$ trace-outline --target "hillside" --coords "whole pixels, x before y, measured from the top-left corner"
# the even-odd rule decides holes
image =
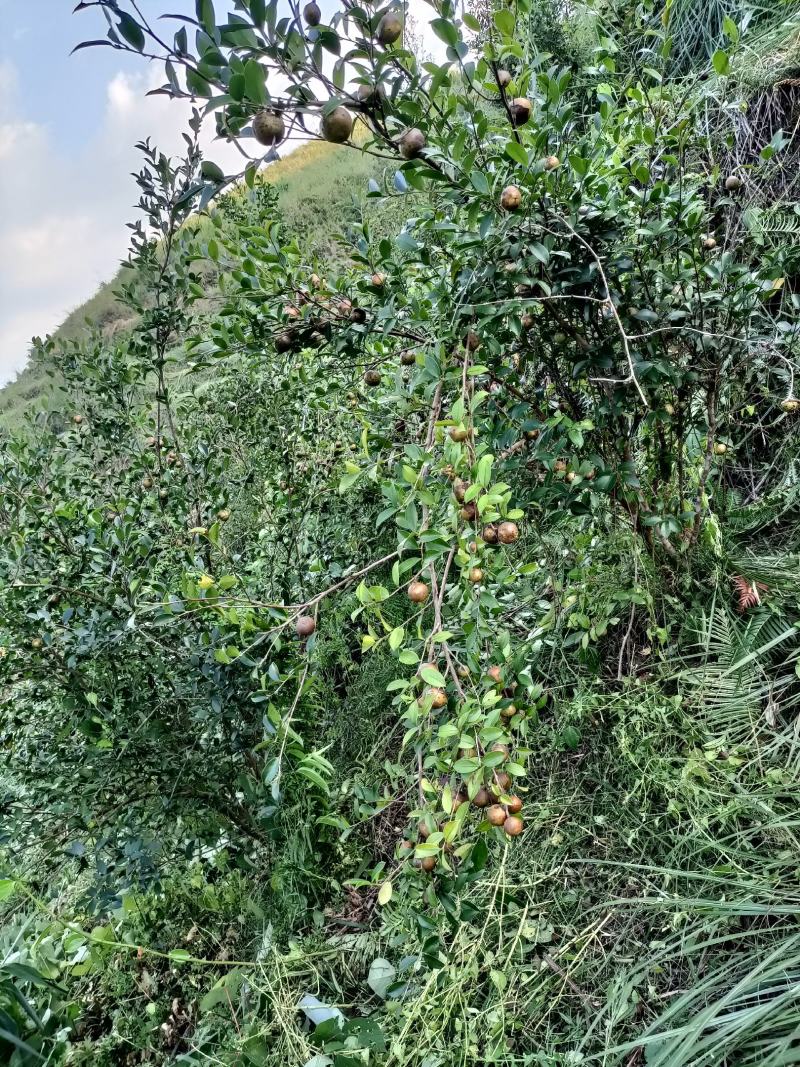
[[[749,10],[727,0],[575,5],[546,0],[437,5],[432,26],[448,62],[417,59],[395,8],[323,10],[312,0],[291,20],[260,0],[197,2],[197,33],[158,38],[134,0],[97,0],[112,18],[108,43],[159,58],[176,97],[175,66],[230,134],[277,144],[319,107],[321,136],[341,142],[360,114],[387,172],[372,186],[373,157],[314,144],[266,170],[266,183],[218,196],[225,176],[203,162],[191,137],[183,159],[167,163],[144,146],[134,281],[115,302],[107,286],[91,305],[103,328],[57,350],[58,409],[0,438],[0,1064],[29,1067],[800,1067],[800,182],[800,3]],[[9,422],[35,399],[9,392]],[[354,68],[360,88],[339,96]],[[27,393],[46,387],[34,367]],[[59,337],[82,329],[76,313]]]
[[[367,155],[318,141],[300,146],[263,170],[259,177],[273,186],[278,194],[279,214],[288,235],[296,237],[304,246],[335,263],[342,254],[336,238],[349,224],[358,220],[362,211],[374,214],[365,198],[367,181],[379,170],[378,161]],[[56,343],[76,339],[85,334],[88,320],[100,327],[107,338],[113,338],[130,329],[132,322],[130,311],[117,301],[114,295],[125,275],[125,268],[120,268],[114,278],[105,284],[81,306],[73,310],[52,336]],[[33,362],[0,391],[0,428],[18,425],[23,414],[36,406],[48,390],[51,383],[48,373]]]

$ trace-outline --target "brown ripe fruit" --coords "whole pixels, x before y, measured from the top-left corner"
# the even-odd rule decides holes
[[[376,107],[382,102],[385,97],[385,92],[382,86],[376,86],[372,84],[360,83],[356,91],[357,99],[368,108]]]
[[[506,806],[509,813],[516,816],[522,809],[523,804],[522,799],[518,796],[515,795],[510,797],[507,805]]]
[[[402,839],[398,846],[399,858],[407,859],[414,849],[414,843],[407,839]]]
[[[407,351],[402,353],[400,361],[402,366],[410,366],[415,365],[416,361],[416,354],[412,351]]]
[[[146,440],[146,446],[150,448],[155,448],[157,443],[157,438],[154,436],[149,436]]]
[[[669,416],[675,416],[675,408],[673,404],[668,402],[664,404],[664,409],[665,413]]]
[[[554,155],[548,155],[543,162],[544,169],[547,171],[552,171],[560,166],[560,160],[558,156]]]
[[[483,540],[486,544],[496,544],[498,540],[498,533],[497,528],[493,525],[487,525],[483,530],[481,536]]]
[[[75,414],[72,418],[72,422],[76,425],[80,425],[83,421],[83,417],[79,414]]]
[[[285,125],[282,115],[272,111],[262,110],[253,118],[252,131],[257,142],[263,146],[270,147],[281,142],[285,136]]]
[[[468,667],[462,664],[458,666],[457,671],[458,676],[463,679],[469,678],[471,673]]]
[[[529,313],[526,313],[521,316],[520,323],[524,331],[528,331],[532,329],[535,324],[535,316]]]
[[[403,30],[403,24],[402,20],[397,13],[389,11],[381,18],[376,31],[376,39],[384,46],[388,46],[393,44],[401,37]]]
[[[420,862],[420,868],[427,873],[432,873],[437,864],[437,858],[434,856],[424,856]]]
[[[312,273],[309,279],[309,283],[312,288],[316,289],[320,289],[324,284],[322,279],[316,273]]]
[[[295,623],[295,629],[298,636],[302,638],[308,638],[316,631],[316,620],[311,616],[299,616]]]
[[[472,522],[475,518],[477,513],[477,506],[474,500],[464,504],[460,511],[460,514],[463,519],[468,522]]]
[[[402,158],[408,160],[416,158],[420,155],[426,146],[426,140],[424,135],[420,129],[414,127],[407,130],[401,137],[398,143],[399,148]]]
[[[432,708],[437,709],[441,708],[447,705],[447,695],[444,689],[438,688],[432,688],[427,691],[427,695],[431,697],[431,704]]]
[[[730,192],[739,190],[742,185],[742,181],[737,175],[730,175],[725,179],[724,186],[725,190]]]
[[[505,759],[509,759],[511,754],[509,746],[500,742],[495,742],[490,747],[490,752],[498,752],[504,755]]]
[[[576,480],[577,476],[576,471],[569,471],[566,475],[566,480],[568,483],[572,483]]]
[[[474,584],[482,582],[484,578],[484,571],[478,567],[472,567],[469,572],[469,581]]]
[[[429,593],[429,588],[426,583],[419,581],[413,581],[409,584],[407,592],[409,599],[415,603],[423,603],[428,599]]]
[[[350,138],[353,127],[353,119],[349,112],[342,106],[337,106],[322,118],[321,127],[322,137],[331,143],[340,144],[345,142]]]
[[[502,209],[510,212],[514,212],[518,210],[522,201],[522,191],[517,185],[509,185],[504,188],[501,195],[500,204]]]
[[[469,488],[469,483],[460,478],[456,478],[453,483],[453,492],[456,499],[459,503],[463,503],[466,493]]]
[[[418,823],[418,836],[420,840],[426,840],[430,836],[431,830],[428,825],[426,821],[423,820]]]
[[[463,427],[451,427],[448,432],[451,439],[455,442],[460,443],[466,441],[469,437],[469,431]]]
[[[501,522],[497,529],[498,540],[503,544],[511,544],[517,541],[519,537],[519,530],[515,522],[508,521]]]
[[[517,709],[515,705],[510,704],[505,707],[501,709],[501,717],[506,720],[509,720],[514,717],[517,713]]]
[[[503,678],[502,669],[499,665],[492,665],[487,672],[487,676],[498,686],[502,685]]]
[[[290,351],[293,345],[292,337],[290,333],[285,331],[276,336],[274,342],[276,352],[282,354]]]
[[[525,431],[524,435],[527,440],[535,440],[538,438],[540,431],[537,429],[531,429]]]
[[[715,443],[713,451],[717,455],[721,456],[727,453],[727,447],[723,442]]]
[[[223,522],[227,522],[231,516],[231,512],[229,508],[223,508],[217,511],[217,518]]]
[[[473,352],[477,351],[481,343],[480,338],[476,332],[470,330],[464,337],[463,342],[468,351]]]
[[[529,121],[532,111],[532,106],[530,100],[524,97],[520,97],[512,100],[509,108],[511,115],[512,124],[516,127],[524,125]]]
[[[142,480],[141,484],[143,489],[148,490],[153,487],[153,479],[149,476],[145,476]]]
[[[365,384],[371,387],[377,386],[381,384],[381,375],[379,371],[375,369],[369,369],[364,374],[363,379]]]
[[[43,647],[43,643],[42,639],[37,637],[32,639],[30,643],[32,648],[38,650]]]
[[[497,772],[494,777],[494,781],[490,785],[492,792],[497,793],[499,792],[504,793],[508,790],[511,784],[511,776],[506,772]]]
[[[303,10],[303,16],[305,23],[309,26],[314,27],[318,26],[321,20],[321,11],[315,0],[311,0],[305,6]]]
[[[712,251],[717,247],[717,243],[716,239],[712,236],[708,235],[702,239],[702,246],[703,250],[708,251]]]
[[[366,322],[367,316],[366,310],[362,308],[353,306],[349,311],[349,317],[351,321],[357,324],[363,324]]]
[[[167,499],[169,494],[167,488],[163,488],[159,490],[158,496],[162,501]]]
[[[792,414],[796,412],[800,409],[800,400],[793,397],[787,397],[781,403],[781,408],[784,412]]]
[[[485,808],[490,804],[491,798],[487,788],[481,787],[477,792],[471,803],[476,807]]]
[[[487,809],[486,816],[491,825],[499,827],[499,826],[503,826],[507,819],[507,815],[504,807],[499,804],[493,804]]]
[[[512,76],[510,72],[504,69],[500,68],[496,72],[496,80],[499,87],[504,91],[512,81]]]
[[[503,824],[503,830],[507,835],[513,837],[518,836],[524,831],[524,824],[521,818],[516,815],[509,815],[505,820]]]
[[[386,281],[386,275],[381,272],[372,273],[371,280],[372,287],[381,288],[385,285]]]

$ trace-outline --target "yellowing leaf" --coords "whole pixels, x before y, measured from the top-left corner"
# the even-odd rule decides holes
[[[379,906],[385,906],[391,899],[393,892],[393,885],[391,880],[387,880],[382,883],[377,898]]]

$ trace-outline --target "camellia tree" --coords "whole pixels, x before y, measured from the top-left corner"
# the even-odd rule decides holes
[[[488,835],[520,836],[531,738],[551,694],[549,633],[557,627],[582,670],[620,677],[631,667],[634,626],[656,642],[679,624],[649,612],[640,579],[645,567],[661,573],[677,605],[692,596],[696,559],[725,549],[719,515],[730,493],[742,500],[770,470],[796,412],[792,348],[797,335],[780,255],[753,257],[736,222],[749,172],[723,173],[703,153],[681,84],[663,80],[670,39],[655,34],[646,64],[620,81],[612,48],[599,43],[583,87],[530,44],[528,0],[476,17],[437,3],[429,28],[446,47],[446,61],[420,63],[404,45],[404,10],[345,2],[325,21],[318,5],[240,0],[222,17],[210,0],[197,0],[196,15],[149,22],[134,2],[86,0],[76,10],[99,8],[109,23],[104,45],[163,61],[166,80],[159,93],[198,104],[193,134],[205,120],[242,151],[245,184],[294,137],[317,137],[386,159],[383,182],[371,182],[369,197],[410,203],[413,213],[396,238],[375,240],[364,225],[336,278],[269,229],[212,223],[212,238],[187,223],[238,179],[196,152],[179,171],[153,153],[141,183],[149,225],[138,233],[137,255],[152,281],[134,354],[156,388],[154,423],[138,422],[119,449],[137,462],[108,456],[107,478],[142,487],[144,496],[123,503],[112,527],[90,508],[88,544],[73,551],[97,554],[103,571],[123,552],[128,574],[114,605],[94,605],[122,641],[129,620],[156,602],[160,625],[200,675],[215,708],[237,706],[236,721],[221,717],[226,763],[236,790],[216,801],[230,821],[257,837],[281,802],[288,765],[324,793],[327,758],[303,750],[296,720],[322,674],[316,637],[320,610],[345,590],[356,590],[362,654],[387,645],[398,665],[387,689],[404,731],[395,773],[409,816],[389,870],[404,870],[453,911],[460,887],[486,863]],[[217,572],[230,562],[225,447],[211,447],[200,419],[187,439],[166,356],[180,342],[193,372],[242,358],[304,377],[302,431],[294,405],[269,402],[250,442],[254,450],[271,433],[291,451],[330,434],[330,465],[311,472],[301,458],[271,505],[282,518],[275,551],[314,560],[301,586],[276,565],[269,601],[260,596],[264,574]],[[602,555],[598,537],[622,529],[630,539],[631,570],[615,595],[599,603],[552,581],[550,530],[568,518],[580,529],[578,568]],[[380,493],[379,552],[336,574],[318,560],[337,507]],[[176,589],[153,579],[151,533],[141,534],[141,509],[169,517],[170,536],[191,539],[193,564]],[[200,259],[232,267],[224,306],[210,329],[186,310],[204,291],[195,272]],[[87,422],[130,409],[130,354],[96,371],[110,393]],[[47,641],[80,696],[79,655]],[[203,752],[179,777],[189,794],[202,792]],[[351,830],[342,813],[325,812],[320,833]],[[187,723],[199,698],[193,689],[175,695]],[[263,730],[248,717],[249,699],[266,708]],[[382,868],[381,902],[391,898],[394,877]],[[79,633],[69,618],[54,627],[71,643]],[[400,622],[388,609],[394,596],[408,601]],[[761,153],[751,167],[769,167],[773,153]]]

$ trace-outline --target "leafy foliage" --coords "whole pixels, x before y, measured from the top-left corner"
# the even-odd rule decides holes
[[[791,246],[748,195],[789,144],[780,138],[722,171],[714,138],[731,106],[731,56],[719,44],[697,82],[674,79],[673,11],[655,30],[650,9],[613,11],[586,70],[545,53],[528,3],[458,16],[444,4],[431,22],[448,62],[417,62],[391,12],[350,6],[330,18],[242,0],[223,22],[207,0],[167,38],[132,5],[100,0],[111,47],[160,57],[168,96],[198,98],[184,160],[172,161],[144,142],[140,210],[121,299],[132,315],[125,334],[42,344],[40,358],[57,370],[61,398],[0,452],[4,780],[9,923],[29,923],[23,965],[70,988],[58,1036],[13,1018],[20,1040],[76,1062],[112,1062],[127,1047],[143,1061],[285,1063],[661,1063],[784,1062],[796,1022],[796,707],[798,699],[796,290]],[[257,166],[274,158],[281,135],[263,136],[238,186],[196,147],[204,116],[246,153],[254,127],[340,140],[343,106],[361,118],[351,148],[383,160],[334,243],[289,226]],[[561,54],[577,29],[551,11],[550,38]],[[720,23],[733,52],[747,27]],[[645,66],[631,41],[649,41]]]

